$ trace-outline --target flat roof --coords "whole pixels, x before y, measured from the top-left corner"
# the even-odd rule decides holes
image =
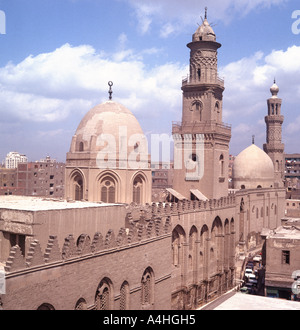
[[[300,239],[300,227],[298,226],[288,225],[286,226],[281,226],[269,233],[268,238],[272,238],[289,239]]]
[[[27,211],[35,211],[56,210],[67,209],[82,208],[103,207],[120,205],[122,204],[112,204],[92,202],[80,201],[70,201],[55,199],[37,197],[25,196],[18,196],[11,195],[7,196],[0,196],[0,209],[20,210]]]
[[[214,310],[300,310],[300,302],[276,298],[272,298],[254,295],[237,292],[237,293],[230,297],[226,300],[214,308]]]

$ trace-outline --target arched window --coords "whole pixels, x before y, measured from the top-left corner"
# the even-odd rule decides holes
[[[215,105],[215,110],[218,114],[220,111],[220,106],[219,102],[216,102]]]
[[[183,228],[180,226],[176,226],[173,231],[172,234],[172,244],[173,260],[173,264],[176,268],[177,267],[182,263],[183,254],[182,256],[182,246],[184,242],[185,238],[185,234]]]
[[[121,287],[120,292],[120,310],[128,310],[129,308],[129,286],[127,282],[124,282]]]
[[[84,150],[84,144],[85,143],[81,142],[79,144],[79,152],[83,152]]]
[[[85,300],[86,299],[80,298],[77,302],[75,306],[75,310],[87,310],[87,304]]]
[[[200,267],[202,267],[202,271],[201,274],[203,277],[204,279],[207,275],[208,269],[208,262],[209,258],[208,254],[209,250],[209,230],[207,226],[205,225],[204,225],[201,230],[200,237],[200,250],[201,248],[200,255]]]
[[[220,167],[220,176],[223,177],[224,177],[224,158],[223,154],[221,154],[219,159]]]
[[[116,184],[114,179],[110,176],[105,176],[101,181],[100,185],[101,193],[101,201],[105,203],[115,203],[116,201]]]
[[[223,229],[221,219],[218,217],[216,217],[212,225],[211,234],[211,248],[213,248],[210,253],[211,257],[211,262],[221,262],[223,258],[222,259],[222,254],[224,249],[223,234],[222,236]]]
[[[55,310],[53,306],[52,305],[47,303],[44,303],[40,305],[37,309],[38,310]]]
[[[139,175],[134,179],[133,184],[133,202],[138,204],[142,204],[143,202],[143,198],[145,182],[143,177],[140,175]]]
[[[108,310],[112,309],[111,303],[112,293],[111,284],[110,280],[105,278],[100,283],[97,290],[95,300],[95,308],[98,310]]]
[[[197,100],[192,103],[191,108],[190,110],[194,112],[193,119],[194,117],[194,120],[198,121],[202,121],[202,112],[203,106],[201,101]]]
[[[71,180],[71,185],[72,193],[71,191],[72,199],[73,199],[77,201],[80,201],[84,199],[84,190],[83,179],[82,175],[78,172],[75,172],[72,177]]]
[[[198,81],[200,81],[201,77],[201,70],[199,67],[197,71]]]
[[[195,226],[193,226],[190,231],[189,236],[189,256],[190,262],[189,264],[191,269],[193,270],[196,265],[196,245],[197,234],[197,230]]]
[[[153,297],[154,299],[154,281],[153,270],[152,272],[151,268],[147,268],[144,273],[142,277],[141,284],[141,302],[143,306],[144,304],[144,308],[150,307],[149,305],[153,304],[154,302]]]

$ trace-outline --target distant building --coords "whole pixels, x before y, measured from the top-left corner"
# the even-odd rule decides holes
[[[285,186],[287,189],[287,199],[300,199],[300,154],[295,153],[297,154],[285,154]]]
[[[5,168],[0,168],[0,195],[15,195],[47,197],[59,198],[63,198],[64,192],[65,164],[57,162],[48,156],[46,159],[36,162],[19,163],[17,167],[9,169]]]
[[[291,300],[299,300],[300,296],[297,292],[297,290],[300,294],[300,290],[295,287],[293,291],[293,286],[298,282],[297,275],[300,276],[300,219],[282,219],[282,225],[274,230],[267,231],[261,235],[266,238],[265,249],[265,257],[263,258],[263,262],[266,266],[265,285],[266,296],[286,299]]]
[[[23,190],[23,195],[28,196],[50,197],[57,198],[63,198],[64,196],[65,164],[53,161],[49,157],[46,161],[32,162],[21,164],[18,165],[17,174],[17,187]]]
[[[14,169],[0,168],[0,195],[20,195],[24,192],[23,191],[17,187],[17,179],[16,181],[17,175],[17,169]]]
[[[286,202],[286,215],[287,217],[300,218],[300,200],[298,199],[287,199]]]
[[[167,199],[169,195],[168,189],[171,189],[173,185],[174,171],[174,162],[168,163],[156,162],[152,162],[151,166],[152,172],[152,202],[165,202]]]
[[[8,170],[9,169],[17,168],[19,163],[24,163],[28,162],[28,158],[24,155],[21,154],[17,152],[9,152],[6,157],[5,160],[5,166]]]
[[[158,163],[153,163],[151,164],[152,174],[152,189],[158,189],[171,188],[173,184],[173,177],[174,163],[166,164],[160,162]]]

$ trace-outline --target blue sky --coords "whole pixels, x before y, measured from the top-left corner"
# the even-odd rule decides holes
[[[127,107],[135,114],[147,136],[153,133],[171,133],[172,121],[180,121],[182,104],[181,87],[182,77],[188,74],[189,50],[186,46],[190,41],[204,13],[204,8],[208,5],[208,17],[222,46],[219,52],[219,73],[225,80],[223,121],[232,125],[231,153],[236,155],[251,143],[252,135],[256,135],[256,143],[260,148],[265,141],[266,130],[264,120],[267,110],[266,100],[271,96],[269,89],[275,76],[280,90],[279,96],[283,99],[282,111],[285,118],[283,129],[283,141],[286,145],[286,153],[300,152],[300,34],[293,33],[291,25],[298,26],[291,13],[300,9],[300,2],[295,0],[214,0],[210,1],[194,0],[177,1],[173,0],[26,0],[0,0],[0,10],[5,13],[6,34],[0,34],[0,162],[9,151],[18,151],[27,155],[32,162],[48,155],[64,162],[73,135],[81,119],[90,108],[106,100],[109,80],[114,81],[113,98]]]

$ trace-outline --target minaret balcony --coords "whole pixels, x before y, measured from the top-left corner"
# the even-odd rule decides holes
[[[189,85],[193,86],[208,85],[217,85],[223,88],[224,88],[225,82],[224,84],[224,79],[223,79],[218,76],[214,78],[216,79],[203,79],[199,80],[195,79],[192,79],[188,76],[182,79],[182,87]]]
[[[196,122],[172,122],[172,133],[175,134],[195,134],[216,133],[222,134],[226,135],[231,136],[231,125],[224,123],[218,123],[215,121],[208,121],[198,122],[194,121]]]

